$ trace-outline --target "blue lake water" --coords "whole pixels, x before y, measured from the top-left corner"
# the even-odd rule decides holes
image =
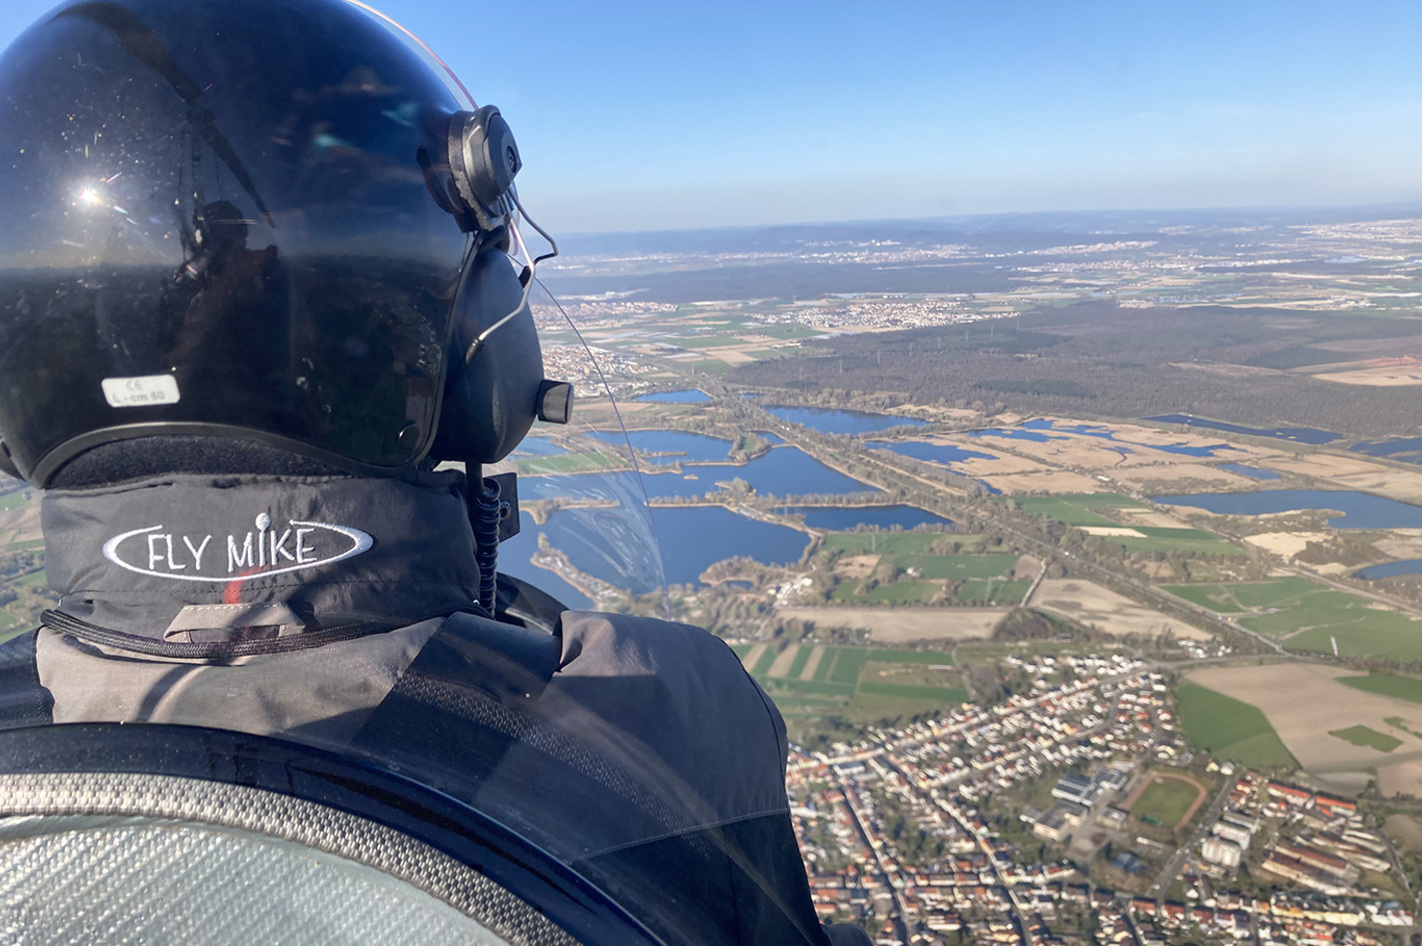
[[[907,426],[927,426],[926,422],[912,418],[864,412],[792,407],[766,407],[768,412],[781,419],[804,426],[823,433],[856,435],[876,432],[894,427]]]
[[[1024,426],[1009,428],[991,428],[967,431],[967,435],[980,438],[988,437],[1044,443],[1054,440],[1068,439],[1060,436],[1053,436],[1041,428],[1028,428]]]
[[[747,556],[768,564],[789,564],[797,562],[809,544],[807,534],[788,527],[750,519],[720,507],[656,507],[652,511],[667,581],[673,584],[697,584],[700,574],[713,563],[737,556]],[[546,524],[532,529],[546,533],[551,544],[564,552],[578,569],[609,583],[640,594],[655,590],[656,584],[644,573],[621,568],[624,558],[607,538],[607,526],[616,526],[612,516],[589,515],[590,510],[561,509],[553,513]],[[527,575],[513,571],[558,596],[544,576],[557,577],[546,571],[526,564]],[[556,583],[569,588],[560,578]],[[535,549],[537,536],[531,536]]]
[[[1259,480],[1276,480],[1281,479],[1281,474],[1276,472],[1234,463],[1219,464],[1220,469]]]
[[[537,537],[541,529],[526,511],[521,513],[521,529],[520,534],[500,545],[499,571],[521,579],[543,590],[569,608],[586,610],[595,608],[595,602],[554,572],[533,565],[530,559],[538,548]]]
[[[1002,495],[1002,490],[985,480],[979,479],[975,481],[980,485],[983,486],[990,495]]]
[[[1139,444],[1119,439],[1115,432],[1104,426],[1086,423],[1080,424],[1061,424],[1051,419],[1037,418],[1011,428],[987,428],[967,432],[971,437],[988,437],[1044,443],[1049,441],[1069,439],[1064,434],[1081,435],[1111,441],[1121,453],[1133,453],[1128,444],[1180,455],[1196,457],[1213,457],[1220,451],[1237,449],[1227,444],[1191,445],[1180,442],[1169,444]]]
[[[515,457],[522,456],[549,456],[566,453],[565,449],[553,443],[545,437],[530,436],[521,441],[515,453]]]
[[[1385,458],[1397,461],[1418,464],[1422,464],[1422,436],[1411,438],[1400,438],[1359,443],[1349,449],[1372,456]]]
[[[762,439],[772,444],[782,444],[786,443],[785,439],[771,432],[758,430],[753,432]]]
[[[713,400],[710,396],[699,390],[692,389],[667,392],[661,392],[644,395],[635,399],[641,401],[649,401],[667,403],[705,403]]]
[[[920,525],[951,526],[951,521],[935,514],[907,505],[888,506],[822,507],[781,507],[776,511],[782,514],[803,514],[808,527],[838,531],[849,531],[860,525],[888,530],[896,526],[908,530]]]
[[[781,496],[792,494],[827,494],[840,495],[874,490],[864,484],[833,470],[794,447],[777,447],[744,465],[686,466],[682,474],[647,472],[642,477],[649,498],[696,497],[718,489],[717,481],[728,482],[736,477],[744,480],[759,493]],[[625,491],[625,495],[640,496],[633,474],[575,474],[521,477],[519,483],[520,495],[532,499],[566,496],[596,499],[615,498],[608,491],[609,485],[616,484],[611,492]]]
[[[656,430],[636,430],[627,432],[627,437],[635,451],[640,454],[676,454],[677,456],[653,458],[653,463],[669,463],[679,460],[686,462],[712,462],[728,460],[731,445],[729,441],[705,435],[680,431]],[[596,431],[591,436],[615,445],[622,444],[621,432]]]
[[[1184,425],[1249,435],[1268,437],[1313,445],[1327,444],[1342,437],[1338,434],[1313,428],[1281,427],[1269,429],[1254,428],[1177,413],[1143,418],[1148,421]]]
[[[949,444],[939,444],[922,441],[905,441],[899,442],[867,441],[865,447],[888,450],[903,456],[947,466],[957,462],[978,458],[985,459],[997,459],[993,455],[967,449]]]
[[[1415,506],[1354,491],[1306,490],[1265,490],[1256,492],[1225,494],[1197,494],[1154,497],[1155,502],[1199,507],[1216,513],[1238,515],[1260,515],[1302,510],[1332,509],[1341,511],[1345,515],[1329,518],[1328,524],[1336,528],[1369,529],[1402,528],[1422,528],[1422,507]]]
[[[1359,570],[1354,576],[1369,580],[1373,580],[1409,574],[1422,574],[1422,559],[1412,559],[1384,563]]]

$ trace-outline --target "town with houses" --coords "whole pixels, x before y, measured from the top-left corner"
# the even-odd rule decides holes
[[[1141,658],[1113,656],[1008,657],[1037,678],[1035,687],[987,710],[966,705],[937,719],[890,730],[872,730],[860,741],[792,752],[789,775],[793,812],[817,910],[825,920],[861,922],[879,944],[1166,944],[1212,942],[1331,944],[1401,943],[1415,920],[1409,908],[1368,882],[1384,875],[1406,887],[1388,842],[1366,824],[1355,802],[1214,761],[1187,749],[1174,719],[1167,677]],[[1183,782],[1188,809],[1173,815],[1136,814],[1152,785]],[[1046,788],[1044,807],[1016,802]]]

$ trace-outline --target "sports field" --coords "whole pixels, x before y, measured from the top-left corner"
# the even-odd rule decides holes
[[[1116,493],[1015,497],[1010,501],[1023,511],[1081,528],[1103,528],[1130,534],[1102,534],[1097,537],[1120,545],[1130,552],[1183,551],[1231,556],[1244,554],[1242,549],[1234,543],[1199,529],[1142,525],[1137,523],[1138,519],[1153,512],[1152,508],[1130,497]]]
[[[1377,731],[1363,725],[1356,725],[1345,729],[1329,731],[1329,735],[1342,739],[1355,745],[1374,748],[1384,752],[1391,752],[1402,744],[1401,740],[1389,735]]]
[[[1203,797],[1205,791],[1191,779],[1154,772],[1152,778],[1128,810],[1134,822],[1154,819],[1161,827],[1172,828],[1181,823]]]
[[[1190,746],[1210,752],[1216,759],[1236,761],[1251,767],[1296,768],[1298,764],[1263,713],[1257,708],[1194,683],[1185,682],[1176,691],[1180,709],[1180,721]]]

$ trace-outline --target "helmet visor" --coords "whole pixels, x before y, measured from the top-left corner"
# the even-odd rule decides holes
[[[185,0],[70,3],[36,25],[0,56],[0,154],[0,203],[8,213],[0,240],[0,433],[20,472],[40,481],[79,449],[116,437],[171,431],[233,431],[364,469],[395,470],[424,456],[436,426],[455,287],[468,242],[447,213],[449,116],[463,104],[440,75],[396,33],[356,5],[330,0],[193,4]]]

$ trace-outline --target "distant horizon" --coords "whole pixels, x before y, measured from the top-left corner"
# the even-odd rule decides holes
[[[553,234],[556,239],[611,236],[730,232],[844,226],[861,227],[918,224],[950,224],[1013,218],[1130,215],[1174,215],[1195,214],[1246,215],[1251,213],[1277,215],[1356,214],[1363,215],[1395,213],[1422,218],[1422,199],[1369,203],[1152,207],[1110,207],[1087,209],[1056,209],[1013,211],[992,211],[946,215],[897,216],[853,219],[808,219],[773,222],[649,228],[568,231]],[[534,234],[524,233],[527,238],[535,238]]]
[[[591,234],[1093,210],[1386,205],[1422,201],[1415,156],[1422,152],[1422,71],[1415,69],[1414,37],[1422,33],[1422,5],[1387,0],[1352,6],[1308,0],[1200,1],[1187,7],[1104,0],[1083,4],[946,4],[909,0],[880,5],[744,0],[696,6],[620,0],[594,4],[555,0],[515,13],[475,0],[372,0],[440,54],[480,103],[497,103],[517,134],[526,167],[518,178],[524,204],[550,233]],[[0,28],[0,48],[53,5],[50,0],[9,0]]]

